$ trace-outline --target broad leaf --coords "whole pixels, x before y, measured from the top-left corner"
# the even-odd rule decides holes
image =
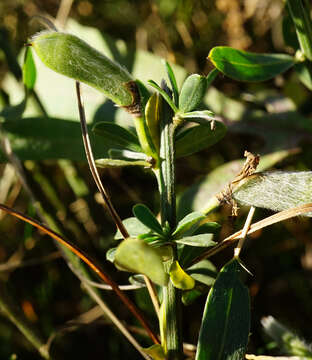
[[[176,243],[183,244],[196,247],[210,247],[216,245],[216,242],[212,241],[213,235],[214,234],[199,234],[201,235],[196,235],[185,237],[175,240]]]
[[[250,307],[248,290],[242,283],[240,279],[241,267],[237,260],[234,259],[225,265],[220,272],[215,282],[208,295],[202,321],[196,355],[196,360],[239,360],[244,358],[249,335],[250,323]]]
[[[235,49],[230,47],[223,46],[219,46],[212,49],[209,54],[209,58],[217,69],[229,77],[241,81],[249,81],[253,82],[258,81],[264,81],[273,78],[279,74],[284,72],[294,65],[294,57],[284,54],[259,54]]]
[[[195,284],[195,280],[184,271],[179,264],[178,261],[174,261],[171,265],[170,268],[169,273],[171,281],[175,287],[180,289],[183,290],[188,290],[193,288]]]
[[[137,237],[140,235],[145,234],[150,232],[150,228],[146,226],[140,221],[135,217],[131,217],[122,221],[123,224],[131,237]],[[118,240],[123,238],[123,237],[119,230],[118,230],[115,235],[114,239]]]
[[[163,234],[163,230],[160,224],[153,213],[151,211],[148,207],[142,204],[138,204],[133,207],[133,213],[140,221],[141,222],[150,229],[161,235]]]
[[[270,172],[256,173],[242,181],[234,191],[233,196],[240,204],[270,209],[274,211],[280,211],[306,204],[312,202],[312,172],[310,171],[292,172],[284,171],[274,171]],[[307,213],[306,216],[312,216],[312,213]]]
[[[138,139],[134,134],[122,127],[116,124],[109,122],[99,122],[94,126],[93,131],[95,134],[101,136],[106,147],[118,148],[119,147],[125,149],[131,150],[137,152],[142,152]]]
[[[217,271],[215,266],[208,260],[203,260],[193,265],[186,270],[188,274],[190,274],[195,280],[200,282],[208,286],[210,286],[214,283],[217,276]]]
[[[187,156],[209,147],[213,145],[223,138],[226,132],[226,126],[221,122],[215,120],[215,127],[213,130],[209,127],[205,125],[200,125],[185,129],[178,133],[176,137],[176,158]]]
[[[133,238],[126,238],[118,247],[115,254],[115,264],[120,267],[128,271],[143,274],[149,277],[152,281],[161,286],[165,286],[168,281],[168,276],[165,271],[161,257],[155,249],[148,245],[142,240],[137,239]]]
[[[183,84],[180,94],[179,101],[179,111],[183,113],[192,111],[192,110],[196,109],[201,102],[205,95],[207,88],[207,78],[204,76],[196,74],[192,74],[187,78]]]

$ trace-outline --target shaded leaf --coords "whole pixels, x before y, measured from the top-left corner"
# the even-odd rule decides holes
[[[296,63],[294,68],[298,75],[298,77],[303,84],[310,90],[312,90],[312,66],[310,61],[306,61],[304,62]]]
[[[240,279],[241,267],[237,260],[234,259],[225,265],[220,272],[213,286],[209,292],[206,303],[200,331],[196,355],[196,360],[234,360],[243,359],[244,357],[248,340],[250,325],[250,309],[248,289],[242,283]]]
[[[312,202],[312,172],[310,171],[292,172],[284,171],[273,171],[269,172],[256,173],[250,176],[240,183],[233,193],[234,199],[243,205],[253,206],[257,207],[270,209],[274,211],[280,211],[306,204]],[[305,216],[312,216],[312,213],[306,213]]]
[[[138,204],[133,207],[133,213],[140,221],[142,223],[150,229],[161,235],[163,234],[163,231],[161,226],[155,216],[148,207],[142,204]]]
[[[210,247],[216,245],[216,242],[212,241],[213,235],[214,234],[199,234],[201,235],[196,235],[185,237],[175,240],[176,243],[183,244],[191,246],[200,247]]]
[[[183,84],[180,94],[179,101],[179,111],[183,113],[189,112],[197,108],[202,101],[205,95],[207,88],[207,78],[204,76],[196,74],[192,74],[187,78]]]
[[[210,261],[205,259],[193,265],[186,270],[188,274],[190,274],[195,280],[200,282],[208,286],[214,285],[213,284],[218,274],[216,268]]]
[[[179,221],[175,230],[172,235],[177,238],[187,231],[191,229],[194,230],[196,229],[196,226],[201,220],[205,219],[205,215],[200,212],[192,212],[184,217],[183,219]],[[195,224],[195,229],[194,227]]]
[[[169,273],[171,281],[175,287],[184,290],[192,289],[193,288],[195,284],[195,280],[184,271],[179,264],[178,261],[175,261],[171,264],[170,268]]]
[[[195,287],[193,289],[184,291],[182,293],[182,303],[186,306],[190,305],[199,297],[203,294],[203,292],[196,284]],[[207,290],[206,291],[207,293]]]
[[[174,102],[177,107],[179,107],[179,93],[176,78],[172,68],[168,62],[166,60],[165,62],[166,68],[168,77],[171,85],[171,90],[172,88]]]
[[[122,222],[130,236],[131,237],[137,237],[140,235],[145,234],[150,232],[150,228],[146,226],[140,221],[135,217],[131,217],[122,221]],[[119,230],[115,233],[114,239],[119,240],[117,239],[122,239],[123,237]]]
[[[236,80],[245,81],[264,81],[273,78],[279,74],[284,72],[294,65],[294,59],[290,55],[282,54],[259,54],[235,49],[230,47],[223,46],[219,46],[212,49],[209,54],[209,58],[217,69],[227,76]]]
[[[28,97],[26,94],[22,102],[16,105],[5,107],[0,113],[0,119],[3,118],[8,121],[16,120],[20,120],[25,111],[28,98]]]
[[[133,238],[129,238],[121,242],[116,251],[115,258],[115,264],[129,271],[141,274],[144,274],[149,277],[152,281],[161,286],[165,286],[168,281],[168,276],[165,271],[161,257],[154,248],[148,245],[142,240],[137,239]]]
[[[116,247],[109,249],[106,253],[106,259],[111,262],[114,263],[116,251],[117,249],[117,247]]]
[[[142,351],[147,354],[154,360],[165,360],[166,358],[163,347],[159,344],[155,344],[147,348],[143,348]]]
[[[176,158],[187,156],[209,147],[213,145],[223,138],[226,132],[226,128],[224,124],[218,121],[215,121],[215,127],[212,131],[210,127],[204,125],[200,125],[185,129],[178,133],[176,137]]]
[[[137,152],[142,152],[142,150],[137,137],[132,133],[124,128],[116,124],[108,122],[98,122],[93,128],[93,132],[98,135],[102,137],[104,142],[105,146],[110,147],[119,147]]]

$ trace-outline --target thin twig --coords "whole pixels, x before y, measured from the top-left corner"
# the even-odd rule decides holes
[[[56,18],[56,22],[60,25],[61,28],[64,28],[66,24],[70,11],[72,6],[73,0],[62,0],[58,10]]]
[[[242,236],[234,250],[234,257],[237,258],[239,257],[241,250],[246,238],[248,230],[250,229],[251,224],[255,211],[256,208],[253,206],[251,206],[245,223],[242,232]]]
[[[151,300],[158,318],[159,318],[160,308],[160,306],[156,290],[153,284],[148,277],[144,275],[144,280],[148,291],[151,298]]]
[[[102,269],[100,265],[96,264],[95,260],[93,259],[76,245],[68,240],[67,240],[55,232],[39,222],[21,213],[2,204],[0,204],[0,209],[5,211],[11,215],[16,217],[30,224],[48,235],[59,243],[63,245],[76,255],[88,265],[103,281],[110,285],[121,300],[138,320],[148,333],[150,337],[154,342],[155,344],[159,343],[158,337],[153,331],[141,313],[132,301],[120,290],[118,286],[112,278]]]
[[[251,225],[247,233],[249,235],[263,228],[271,225],[291,218],[297,216],[312,212],[312,204],[310,203],[308,204],[302,205],[298,207],[282,211]],[[191,264],[192,265],[204,259],[208,258],[212,256],[231,245],[242,237],[243,230],[239,230],[239,231],[233,234],[226,238],[220,243],[214,247],[205,252],[198,257],[193,260]]]

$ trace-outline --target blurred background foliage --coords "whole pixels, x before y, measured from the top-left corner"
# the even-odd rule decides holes
[[[68,16],[80,24],[94,28],[114,39],[122,39],[128,48],[148,51],[184,68],[189,73],[207,74],[213,67],[206,58],[210,49],[218,44],[258,52],[286,52],[293,55],[297,46],[294,42],[292,26],[282,0],[74,0],[0,0],[0,66],[1,106],[18,103],[17,89],[8,79],[9,72],[18,80],[22,76],[16,61],[29,36],[42,28],[30,19],[39,14],[56,18],[62,23]],[[7,286],[26,317],[40,329],[46,338],[58,331],[52,345],[52,351],[57,351],[65,358],[79,359],[104,357],[110,359],[124,358],[133,359],[141,358],[101,314],[62,259],[51,240],[1,212],[0,217],[0,278]],[[311,134],[311,92],[300,83],[295,73],[291,70],[269,82],[257,84],[241,83],[219,76],[204,103],[228,122],[229,132],[221,142],[209,149],[177,161],[177,190],[180,195],[191,185],[204,183],[203,177],[219,166],[243,157],[244,149],[263,155],[275,151],[286,150],[286,154],[274,168],[293,170],[312,169]],[[263,316],[272,315],[295,329],[308,340],[312,338],[311,276],[312,266],[311,224],[309,219],[296,218],[252,235],[243,253],[243,260],[254,275],[245,279],[250,289],[252,305],[252,328],[248,353],[279,354],[274,345],[263,335],[260,320]],[[127,283],[127,275],[116,271],[105,259],[105,252],[113,243],[114,227],[103,208],[85,161],[49,160],[35,162],[28,159],[23,165],[30,185],[45,210],[53,219],[62,233],[96,256],[120,283]],[[155,179],[146,171],[136,168],[113,168],[100,171],[122,218],[131,217],[131,207],[138,202],[145,203],[156,211],[158,204]],[[5,317],[0,317],[0,359],[39,359],[39,356],[27,341]],[[1,163],[0,200],[28,214],[35,216],[29,197],[9,164]],[[202,296],[184,313],[184,341],[196,345],[204,301]],[[225,207],[211,215],[210,219],[222,223],[219,240],[242,226],[247,210],[241,209],[238,219],[230,218],[230,209]],[[139,332],[132,318],[112,294],[104,291],[103,296],[115,312],[129,324],[135,332]],[[131,295],[150,318],[156,329],[157,323],[145,291],[139,289]],[[62,83],[58,83],[59,77],[52,83],[43,79],[43,84],[37,94],[42,102],[51,86],[62,92]],[[232,249],[212,258],[218,269],[230,258]],[[69,89],[61,102],[54,105],[58,113],[64,104],[75,101],[74,92]],[[97,109],[93,121],[105,114],[105,104]],[[204,202],[209,189],[197,194],[197,202]],[[269,211],[258,209],[256,219],[269,215]],[[148,64],[141,63],[142,70],[148,75],[152,70]],[[72,117],[77,119],[79,114],[74,111]],[[287,29],[287,41],[282,37]],[[148,343],[142,334],[140,341]]]

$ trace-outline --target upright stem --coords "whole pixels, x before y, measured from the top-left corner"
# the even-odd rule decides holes
[[[174,139],[173,113],[167,104],[164,101],[160,127],[161,125],[160,153],[161,163],[160,168],[155,171],[157,178],[159,187],[160,197],[161,217],[162,225],[169,225],[170,229],[174,229],[176,224],[176,208],[175,185],[175,162]],[[181,303],[181,294],[179,290],[175,288],[169,280],[168,285],[163,288],[163,298],[162,309],[160,318],[162,333],[162,344],[169,360],[178,360],[182,358],[183,351],[182,350],[181,323],[180,311]],[[168,271],[173,261],[177,260],[177,248],[173,245],[172,257],[165,265]]]

